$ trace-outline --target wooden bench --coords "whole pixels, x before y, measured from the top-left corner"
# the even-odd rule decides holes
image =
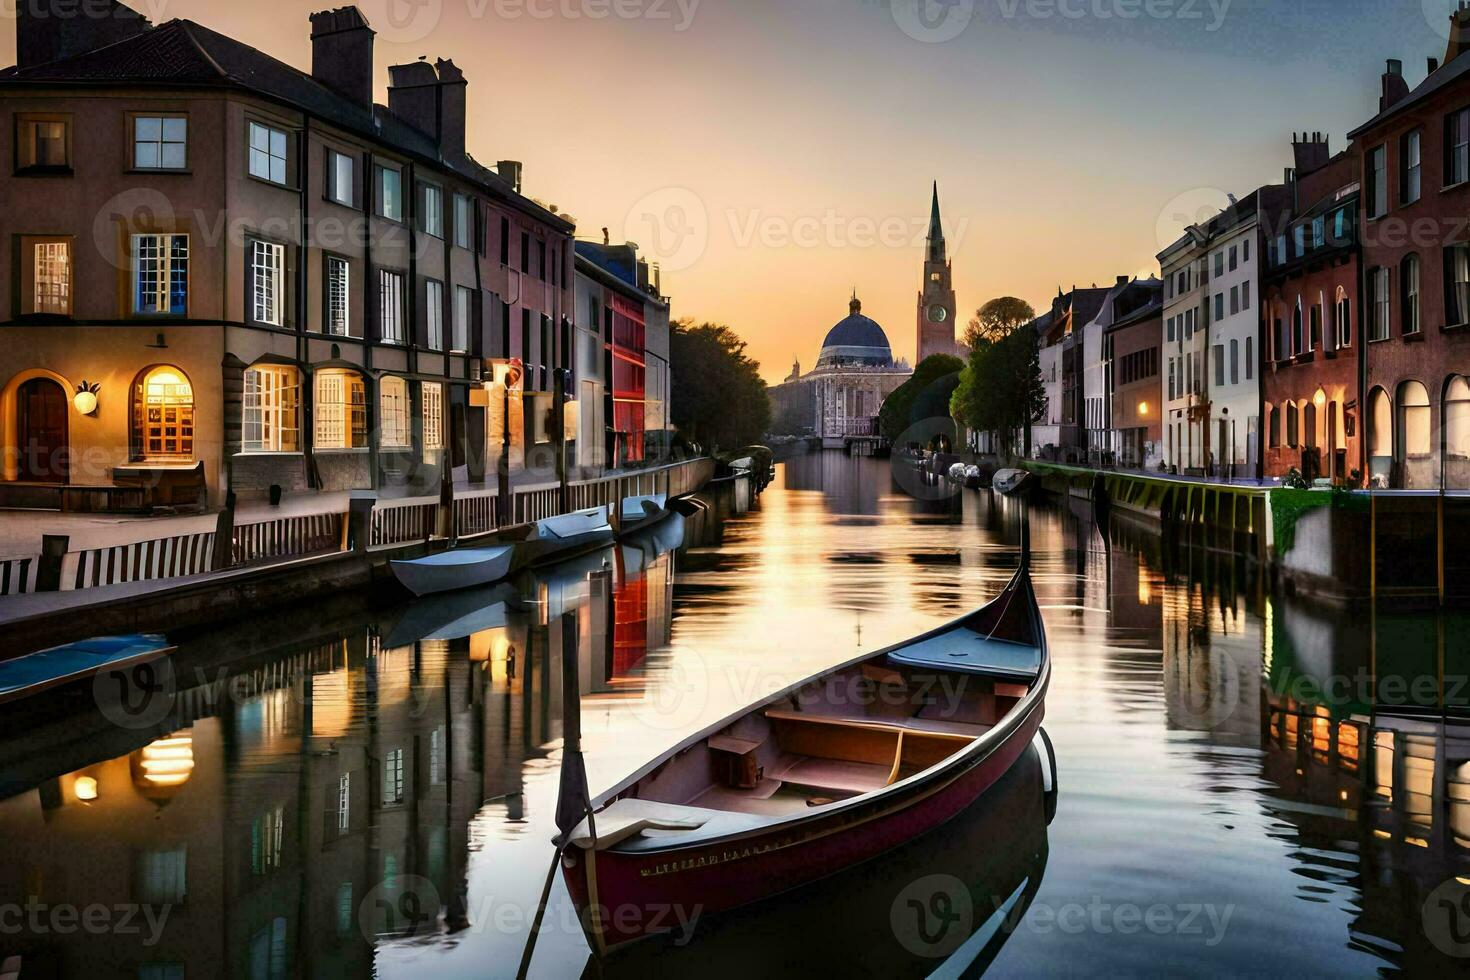
[[[893,722],[769,709],[763,714],[772,724],[782,750],[795,758],[787,766],[767,774],[772,778],[817,789],[861,794],[882,788],[947,759],[983,734],[984,726],[944,722],[921,722],[917,718]]]

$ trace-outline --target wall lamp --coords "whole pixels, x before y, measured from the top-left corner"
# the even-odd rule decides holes
[[[98,400],[97,395],[101,387],[99,383],[90,384],[84,380],[77,387],[77,391],[74,397],[74,405],[78,412],[87,416],[94,416],[98,409]]]

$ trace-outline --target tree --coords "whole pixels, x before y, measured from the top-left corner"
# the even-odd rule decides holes
[[[972,354],[950,403],[951,412],[957,421],[973,430],[990,433],[997,450],[1007,454],[1013,449],[1016,433],[1045,416],[1046,398],[1040,370],[1038,338],[1033,330],[1017,329],[998,341],[981,340]]]
[[[963,370],[964,362],[958,358],[948,354],[937,354],[929,357],[918,365],[912,377],[888,396],[880,410],[880,432],[893,445],[898,445],[903,433],[924,417],[945,417],[947,413],[947,398],[939,411],[933,411],[932,405],[926,409],[933,414],[915,417],[919,397],[936,383]]]
[[[771,410],[767,387],[759,373],[760,364],[746,355],[747,344],[728,326],[712,323],[695,324],[686,318],[672,324],[670,357],[672,370],[671,412],[674,424],[686,440],[702,444],[711,451],[723,448],[738,448],[758,442],[771,425]]]
[[[977,312],[976,317],[971,320],[964,336],[964,344],[974,350],[981,341],[998,342],[1036,318],[1035,310],[1030,304],[1016,297],[1004,296],[987,301]]]

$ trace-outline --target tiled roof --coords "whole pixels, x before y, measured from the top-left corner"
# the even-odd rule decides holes
[[[383,106],[362,106],[317,82],[311,75],[240,42],[188,20],[175,19],[132,37],[73,57],[22,69],[14,67],[0,71],[0,83],[19,82],[142,84],[239,87],[298,108],[343,128],[410,154],[429,159],[489,188],[548,222],[570,229],[572,224],[512,190],[496,173],[468,157],[462,161],[443,160],[434,140]]]
[[[1466,52],[1427,76],[1423,82],[1397,103],[1382,111],[1348,134],[1349,139],[1355,139],[1358,135],[1368,131],[1391,118],[1426,100],[1454,82],[1458,81],[1470,71],[1470,52]]]

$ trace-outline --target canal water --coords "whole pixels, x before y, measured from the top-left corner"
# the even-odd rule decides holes
[[[981,491],[912,498],[888,462],[823,453],[786,462],[754,510],[715,523],[666,524],[645,539],[501,589],[411,606],[379,594],[174,638],[180,650],[157,674],[105,681],[7,710],[0,720],[0,953],[25,956],[24,976],[514,976],[549,862],[562,747],[561,657],[576,647],[585,764],[594,794],[687,735],[779,687],[962,614],[996,594],[1016,567],[1023,505]],[[1040,756],[1030,753],[969,811],[931,835],[815,886],[730,916],[679,922],[676,936],[602,965],[594,962],[558,876],[532,961],[532,976],[977,975],[1252,973],[1357,975],[1459,969],[1470,951],[1470,745],[1467,619],[1394,611],[1351,615],[1273,594],[1251,564],[1114,516],[1100,527],[1084,502],[1048,500],[1030,506],[1036,581],[1055,661],[1044,726],[1055,746],[1059,786],[1050,822]]]

